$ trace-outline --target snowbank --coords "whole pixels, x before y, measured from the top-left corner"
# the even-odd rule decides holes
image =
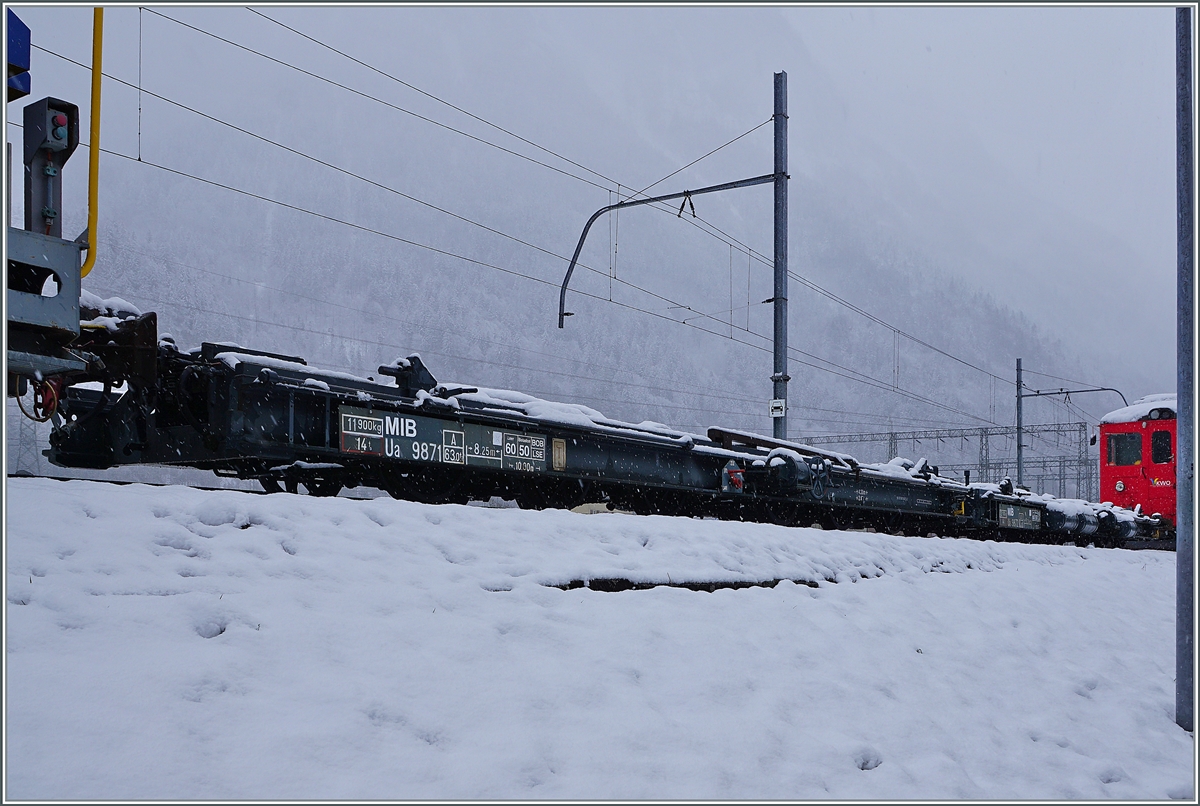
[[[1170,554],[896,537],[701,520],[272,495],[34,480],[9,480],[6,573],[7,797],[17,799],[911,799],[1191,799],[1192,739],[1174,725],[1174,556]],[[549,586],[602,577],[647,582],[801,580],[709,594],[668,586],[614,593]]]

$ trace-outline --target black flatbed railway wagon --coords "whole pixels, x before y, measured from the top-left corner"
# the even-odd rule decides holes
[[[435,503],[504,497],[526,508],[569,507],[595,502],[641,514],[709,516],[829,528],[870,528],[891,533],[957,535],[1027,541],[1065,541],[1078,537],[1115,544],[1140,534],[1134,518],[1068,516],[1036,498],[994,485],[969,485],[938,476],[936,466],[863,465],[850,456],[743,432],[712,427],[705,438],[660,426],[612,421],[585,407],[539,400],[520,393],[440,385],[415,355],[378,368],[383,380],[315,369],[301,359],[212,342],[186,353],[160,341],[152,360],[146,350],[154,325],[143,317],[117,328],[129,338],[110,340],[104,381],[69,385],[63,392],[47,456],[59,466],[101,468],[132,463],[212,469],[217,475],[257,480],[269,491],[304,489],[312,495],[336,495],[343,487],[376,486],[399,498]]]

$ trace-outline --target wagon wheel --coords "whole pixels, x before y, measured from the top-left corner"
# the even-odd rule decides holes
[[[552,505],[546,495],[535,489],[520,491],[515,497],[516,502],[519,508],[525,510],[542,510]]]
[[[310,495],[318,497],[334,497],[339,493],[343,486],[341,482],[335,479],[328,480],[310,480],[305,482],[305,486]]]
[[[385,488],[392,498],[432,504],[453,503],[466,503],[470,498],[468,493],[459,490],[464,486],[464,477],[458,473],[448,477],[441,474],[418,475],[416,472],[391,478]]]

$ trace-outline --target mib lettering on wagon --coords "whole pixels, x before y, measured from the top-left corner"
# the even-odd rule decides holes
[[[343,405],[340,409],[342,434],[341,447],[344,452],[377,455],[396,460],[481,466],[529,472],[545,471],[546,439],[544,435],[513,433],[487,426],[469,423],[461,424],[423,416],[386,412],[375,412]]]
[[[384,413],[383,456],[403,460],[455,464],[465,464],[465,433],[448,426],[444,423],[427,418]]]

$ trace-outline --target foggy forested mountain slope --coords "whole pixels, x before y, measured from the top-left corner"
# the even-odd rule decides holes
[[[1171,216],[1151,248],[1061,206],[990,151],[984,139],[952,132],[932,116],[919,142],[867,115],[835,65],[811,55],[821,33],[776,10],[692,9],[358,9],[323,18],[316,9],[280,10],[268,15],[555,153],[540,150],[244,10],[174,8],[162,13],[268,54],[273,62],[147,11],[141,15],[143,88],[309,156],[304,157],[142,93],[123,85],[106,86],[104,146],[134,159],[104,157],[100,259],[84,287],[159,312],[160,327],[185,347],[216,340],[304,356],[313,364],[367,374],[399,355],[417,350],[439,380],[508,388],[589,405],[621,420],[653,420],[696,431],[717,424],[769,433],[771,282],[768,254],[772,254],[770,186],[696,197],[692,210],[636,208],[596,223],[568,292],[566,329],[556,329],[558,287],[585,220],[599,207],[647,186],[771,117],[773,71],[789,72],[790,270],[880,319],[963,360],[942,356],[792,280],[790,292],[790,435],[1013,423],[1013,359],[1038,372],[1124,389],[1129,397],[1166,390],[1174,357],[1163,350],[1120,353],[1120,332],[1102,318],[1123,291],[1080,276],[1108,276],[1122,266],[1145,275],[1173,257],[1173,198],[1151,200]],[[770,123],[649,190],[665,193],[769,173],[773,167]],[[111,73],[136,82],[136,13],[113,13]],[[84,41],[49,29],[29,10],[34,40],[86,62]],[[57,94],[84,99],[87,73],[39,54],[67,83]],[[82,159],[67,183],[69,229],[83,225]],[[1071,419],[1061,404],[1027,400],[1027,423]],[[1094,418],[1119,402],[1094,394],[1072,402]],[[1170,315],[1173,306],[1157,301],[1139,313],[1153,323]],[[935,169],[916,160],[933,149],[941,158]],[[1065,382],[1033,376],[1031,387],[1059,387]],[[181,174],[244,190],[240,194]]]

